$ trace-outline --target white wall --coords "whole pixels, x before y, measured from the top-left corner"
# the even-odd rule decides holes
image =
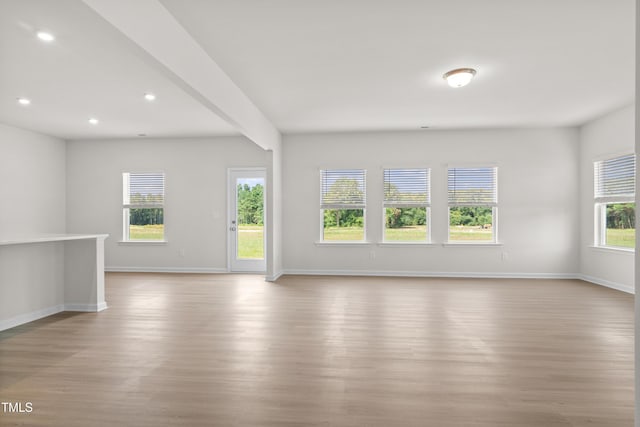
[[[0,202],[2,207],[0,211],[0,236],[46,233],[63,233],[65,229],[65,142],[56,138],[0,124]]]
[[[283,181],[283,251],[285,272],[399,273],[426,275],[463,275],[468,274],[492,276],[508,275],[559,276],[577,274],[579,265],[578,245],[578,131],[573,129],[442,131],[300,135],[284,136]],[[447,238],[447,163],[494,164],[498,166],[499,218],[499,240],[503,246],[442,246]],[[382,235],[382,168],[387,167],[415,167],[430,166],[432,185],[432,239],[436,245],[425,247],[400,246],[396,247],[378,246]],[[364,246],[322,246],[315,243],[319,238],[319,168],[362,168],[367,170],[367,236],[375,244]]]
[[[243,137],[221,137],[202,139],[145,139],[67,142],[67,230],[74,233],[107,233],[111,236],[105,243],[105,268],[110,269],[193,271],[227,271],[227,167],[267,167],[269,154]],[[165,220],[166,244],[118,243],[122,238],[122,172],[165,171]]]
[[[634,290],[634,257],[633,252],[598,248],[594,248],[594,190],[593,161],[618,155],[633,153],[635,142],[635,107],[631,105],[585,124],[580,129],[580,237],[580,272],[588,280],[629,291]]]
[[[46,233],[65,233],[65,142],[56,138],[0,124],[0,239],[30,236]],[[42,244],[0,246],[0,330],[28,320],[32,320],[60,310],[64,300],[64,247],[58,243],[44,243]]]

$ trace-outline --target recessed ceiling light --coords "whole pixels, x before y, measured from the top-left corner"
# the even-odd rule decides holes
[[[449,86],[456,88],[466,86],[472,79],[476,75],[476,70],[469,68],[460,68],[449,71],[442,76],[448,82]]]
[[[19,97],[18,99],[17,97],[17,102],[22,105],[26,106],[31,104],[31,101],[29,99],[21,97]]]
[[[141,133],[136,136],[141,137],[145,137],[148,135],[144,133]]]
[[[99,122],[100,121],[96,118],[90,118],[88,121],[89,123],[93,125],[97,125]]]
[[[419,128],[424,129],[428,129],[431,127],[429,126],[422,126]]]
[[[50,33],[42,31],[40,31],[37,33],[37,37],[41,40],[47,42],[51,42],[55,40],[55,37]]]
[[[148,101],[154,101],[156,98],[155,94],[151,93],[145,93],[144,98]]]

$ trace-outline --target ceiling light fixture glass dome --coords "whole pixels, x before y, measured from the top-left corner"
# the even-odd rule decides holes
[[[476,70],[469,68],[458,68],[450,71],[444,74],[443,77],[451,87],[455,87],[456,88],[466,86],[472,79],[476,75]]]
[[[51,42],[55,40],[55,37],[50,33],[44,31],[41,31],[37,32],[37,37],[41,40],[47,42]]]

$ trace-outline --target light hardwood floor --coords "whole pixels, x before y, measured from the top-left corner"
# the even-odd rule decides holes
[[[633,423],[633,296],[574,280],[525,280],[309,277],[289,276],[267,284],[261,277],[242,275],[117,274],[107,274],[107,299],[110,309],[100,313],[63,313],[0,333],[0,402],[33,402],[31,414],[0,414],[0,425],[72,426],[391,426],[477,427],[522,426],[543,427],[592,426],[631,427]]]

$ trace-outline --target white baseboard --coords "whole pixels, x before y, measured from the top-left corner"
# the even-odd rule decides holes
[[[276,274],[271,276],[265,276],[265,281],[270,282],[274,282],[284,274],[282,271],[281,271]]]
[[[627,285],[587,275],[578,275],[578,279],[585,281],[602,286],[628,293],[632,294],[636,293],[634,287]]]
[[[106,309],[107,307],[106,301],[98,304],[64,304],[64,311],[88,312],[98,312]]]
[[[431,277],[438,278],[515,278],[548,279],[574,279],[578,278],[578,274],[564,273],[514,273],[492,272],[436,272],[414,271],[389,271],[353,270],[290,270],[284,270],[283,274],[290,275],[319,275],[342,276],[373,276],[396,277],[423,277],[427,278]]]
[[[8,329],[27,323],[65,311],[84,312],[97,312],[107,309],[106,301],[98,304],[61,304],[32,312],[23,314],[4,320],[0,320],[0,331]]]
[[[4,320],[0,320],[0,331],[12,328],[16,326],[30,322],[61,312],[65,310],[65,306],[62,304],[58,305],[35,311],[28,313],[23,314]]]
[[[591,276],[575,273],[524,273],[513,272],[509,273],[499,272],[436,272],[414,271],[393,271],[385,270],[381,271],[363,270],[318,270],[296,269],[285,269],[274,275],[265,277],[265,281],[271,282],[275,281],[283,275],[309,275],[332,276],[368,276],[399,277],[470,278],[502,278],[525,279],[578,279],[628,293],[634,293],[634,287]],[[105,267],[105,272],[129,272],[152,273],[202,273],[217,274],[230,273],[226,268],[163,267],[115,267]],[[64,307],[67,311],[100,311],[106,308],[106,304],[102,307],[80,305],[77,309]],[[0,321],[0,330],[3,325]]]
[[[533,279],[576,279],[628,293],[635,293],[634,288],[627,285],[577,273],[534,273],[470,272],[432,272],[410,271],[380,271],[358,270],[311,270],[289,269],[282,272],[286,275],[358,276],[408,277],[445,278],[492,278]]]
[[[152,273],[207,273],[211,274],[228,273],[227,268],[210,268],[188,267],[125,267],[112,266],[108,267],[105,267],[105,272],[129,272]]]

